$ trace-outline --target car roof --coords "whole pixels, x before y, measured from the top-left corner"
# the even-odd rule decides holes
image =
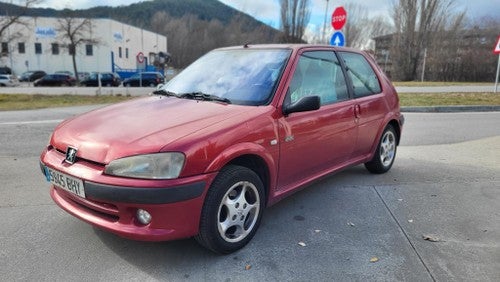
[[[349,51],[353,52],[362,53],[363,52],[358,49],[347,47],[338,47],[330,45],[323,44],[247,44],[243,45],[233,46],[214,49],[217,50],[227,50],[250,49],[291,49],[297,51],[301,49],[329,49],[337,51]]]

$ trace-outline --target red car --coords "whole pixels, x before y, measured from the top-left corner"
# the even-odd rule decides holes
[[[57,126],[41,156],[41,168],[51,186],[50,194],[55,202],[69,213],[97,227],[130,239],[152,241],[170,240],[194,236],[204,247],[219,253],[229,253],[241,248],[251,240],[259,225],[265,208],[313,181],[348,167],[364,163],[369,172],[384,173],[390,169],[394,161],[404,119],[400,113],[398,96],[393,86],[369,54],[354,49],[306,45],[247,45],[214,50],[203,56],[152,95],[99,109],[67,120]]]

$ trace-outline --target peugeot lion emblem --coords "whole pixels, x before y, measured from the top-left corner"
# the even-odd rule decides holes
[[[77,149],[72,147],[70,147],[68,146],[66,154],[65,159],[66,162],[72,164],[76,161],[76,157]]]

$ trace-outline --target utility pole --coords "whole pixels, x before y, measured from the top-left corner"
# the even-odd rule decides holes
[[[427,52],[427,48],[425,48],[424,51],[424,56],[422,70],[421,78],[421,82],[425,81],[424,80],[425,71],[426,65]]]
[[[326,0],[325,14],[324,21],[323,31],[322,36],[322,40],[321,40],[323,44],[325,42],[325,38],[326,28],[327,18],[328,4],[329,0]]]

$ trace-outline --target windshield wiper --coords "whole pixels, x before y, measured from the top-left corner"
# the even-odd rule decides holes
[[[212,101],[221,102],[229,104],[232,102],[229,99],[217,96],[200,92],[192,92],[190,93],[185,93],[178,95],[178,97],[188,99],[198,100],[207,101]]]
[[[152,92],[153,94],[158,95],[168,96],[172,96],[180,98],[180,97],[177,93],[162,89],[158,89],[160,90],[156,90]]]

